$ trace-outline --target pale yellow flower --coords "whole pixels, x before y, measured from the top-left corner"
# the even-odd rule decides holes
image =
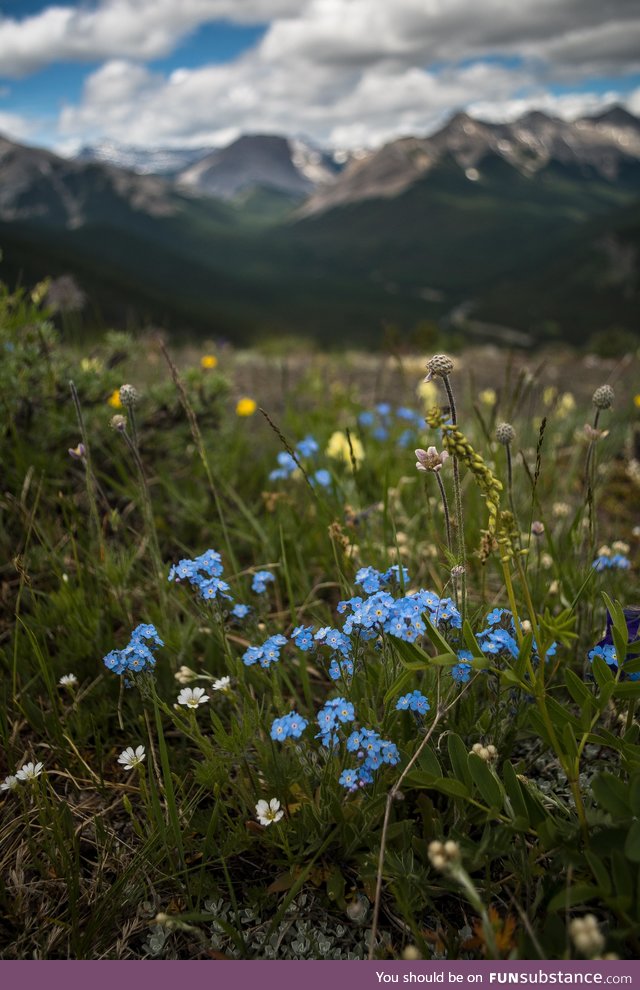
[[[636,408],[640,409],[640,393],[639,393],[634,396],[633,401],[634,404]]]
[[[497,401],[497,394],[495,390],[491,388],[487,388],[479,393],[479,399],[482,404],[489,406],[494,406]]]
[[[122,407],[122,403],[120,397],[120,393],[119,389],[115,389],[107,400],[109,405],[113,408],[118,409]]]
[[[216,368],[218,364],[218,360],[216,356],[211,354],[206,354],[201,357],[200,362],[202,368],[206,370],[210,370]]]
[[[438,387],[432,382],[427,382],[423,380],[417,387],[416,392],[418,396],[421,400],[425,409],[429,409],[436,405],[438,400]]]
[[[82,371],[100,373],[103,368],[103,363],[98,357],[88,358],[86,357],[81,359],[80,366]]]
[[[352,456],[358,466],[365,456],[363,446],[358,437],[351,435],[351,446],[350,448],[349,440],[344,432],[340,431],[335,431],[330,438],[326,449],[326,453],[330,458],[343,461],[350,468],[352,468]]]
[[[543,401],[546,406],[550,406],[554,403],[557,398],[558,394],[558,389],[554,386],[549,386],[544,389],[543,394]]]
[[[566,392],[563,393],[558,402],[557,411],[558,418],[564,418],[576,409],[576,402],[572,393]]]
[[[238,402],[236,406],[236,414],[241,417],[248,417],[253,415],[257,409],[257,404],[254,399],[247,397],[243,397]]]

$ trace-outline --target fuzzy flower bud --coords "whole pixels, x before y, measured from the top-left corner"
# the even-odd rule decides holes
[[[605,944],[605,939],[600,930],[597,918],[592,914],[588,914],[580,918],[573,918],[569,925],[569,933],[576,948],[582,955],[591,958],[601,953]]]
[[[492,744],[485,746],[480,743],[475,743],[470,752],[477,755],[485,762],[492,762],[497,756],[497,748]]]
[[[454,368],[454,364],[451,358],[443,354],[436,354],[427,363],[428,374],[424,380],[427,382],[431,381],[434,377],[440,377],[444,378],[451,374]]]
[[[110,421],[110,425],[113,430],[120,432],[124,432],[127,425],[127,421],[126,417],[120,414],[117,414],[112,417]]]
[[[123,384],[119,390],[119,395],[122,406],[127,407],[132,407],[136,405],[139,399],[139,394],[135,388],[135,387],[129,384]]]
[[[537,520],[532,522],[531,527],[531,532],[534,536],[539,537],[543,535],[545,531],[545,527],[543,522]]]
[[[194,671],[185,665],[182,665],[174,675],[174,677],[180,685],[189,685],[192,681],[197,680],[199,675]]]
[[[599,409],[609,409],[612,405],[614,401],[615,395],[613,388],[609,385],[605,384],[596,389],[593,394],[592,401],[594,406]]]
[[[429,859],[433,867],[438,870],[445,871],[452,867],[461,857],[459,844],[452,840],[448,840],[444,843],[434,839],[428,846],[428,853]]]
[[[495,432],[496,441],[506,446],[514,441],[516,434],[514,429],[511,424],[504,422],[497,425]]]

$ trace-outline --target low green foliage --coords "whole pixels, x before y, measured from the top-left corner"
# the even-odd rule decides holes
[[[409,944],[425,957],[637,956],[640,933],[640,728],[633,714],[640,691],[636,572],[628,545],[639,538],[626,507],[638,494],[627,452],[633,414],[602,401],[594,421],[587,396],[552,389],[534,375],[508,376],[494,394],[458,396],[457,423],[423,415],[458,385],[455,372],[430,383],[420,415],[414,392],[372,408],[354,390],[319,378],[313,365],[266,421],[250,403],[238,405],[234,382],[216,367],[176,367],[160,350],[112,333],[89,355],[61,345],[37,299],[5,292],[0,298],[2,434],[0,730],[5,787],[0,798],[0,931],[4,957],[323,958],[401,957]],[[442,446],[441,430],[451,457],[416,471],[413,447]],[[600,928],[589,944],[573,938],[572,922],[593,913]],[[495,426],[508,417],[517,439],[495,442]],[[193,561],[210,548],[218,552],[194,569]],[[140,396],[118,389],[131,380]]]

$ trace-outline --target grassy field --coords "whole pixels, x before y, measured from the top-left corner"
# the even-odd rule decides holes
[[[638,587],[640,419],[637,355],[613,364],[559,350],[532,358],[479,349],[456,358],[405,356],[168,352],[161,342],[112,333],[89,351],[60,341],[36,298],[4,292],[0,298],[1,491],[0,640],[0,952],[3,958],[555,958],[638,957],[640,941],[640,727],[633,712],[640,690]]]

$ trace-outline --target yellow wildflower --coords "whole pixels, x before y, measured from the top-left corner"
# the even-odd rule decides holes
[[[119,389],[115,389],[107,400],[109,405],[114,409],[118,409],[122,407],[122,403],[120,398]]]
[[[634,396],[633,401],[634,404],[636,408],[640,409],[640,393]]]
[[[343,461],[350,468],[352,468],[352,456],[358,466],[365,456],[363,446],[358,437],[351,435],[349,445],[349,440],[344,432],[340,431],[335,431],[329,439],[326,451],[327,456],[333,459]]]
[[[487,388],[479,393],[479,398],[481,403],[488,406],[494,406],[497,401],[497,395],[496,391],[492,388]]]
[[[427,382],[423,380],[418,386],[416,391],[419,398],[422,400],[425,410],[429,409],[437,403],[438,399],[438,387],[432,382]]]
[[[216,368],[218,364],[218,360],[216,356],[211,354],[206,354],[201,357],[200,362],[202,369],[209,370]]]
[[[254,414],[257,408],[257,404],[254,399],[247,397],[243,397],[238,402],[236,406],[236,415],[243,417],[248,417]]]
[[[543,401],[546,406],[550,406],[554,403],[557,398],[558,394],[558,389],[554,386],[549,386],[544,389],[543,394]]]
[[[568,392],[563,393],[558,402],[557,412],[558,418],[564,418],[576,409],[576,402],[574,396]]]
[[[86,357],[81,359],[80,366],[82,371],[99,373],[103,367],[102,361],[96,357],[88,358]]]

